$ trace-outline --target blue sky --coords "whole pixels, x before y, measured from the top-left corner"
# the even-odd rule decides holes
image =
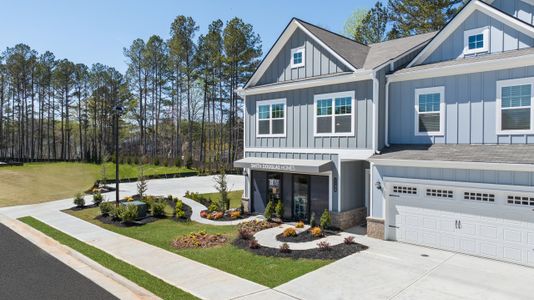
[[[240,17],[254,26],[255,31],[261,35],[265,54],[291,18],[295,16],[333,31],[341,33],[346,19],[351,15],[352,11],[358,8],[370,8],[376,0],[269,0],[265,1],[243,0],[190,0],[186,1],[172,0],[45,0],[14,0],[3,3],[0,15],[2,22],[0,29],[0,50],[18,43],[26,43],[41,53],[49,49],[59,58],[65,58],[90,65],[99,62],[115,67],[122,72],[127,68],[121,51],[136,38],[146,39],[154,33],[168,39],[170,23],[178,15],[192,16],[200,27],[200,33],[205,32],[209,23],[213,20],[219,18],[225,21],[235,16]]]

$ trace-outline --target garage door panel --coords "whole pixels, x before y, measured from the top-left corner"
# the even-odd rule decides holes
[[[424,245],[432,247],[439,247],[440,243],[439,232],[435,231],[423,231],[421,237],[421,243]]]
[[[475,223],[470,222],[466,222],[463,220],[462,219],[460,225],[459,223],[461,229],[456,231],[461,234],[464,235],[474,236],[477,236],[477,224]]]
[[[502,248],[503,247],[498,244],[484,241],[481,241],[479,247],[480,251],[480,255],[488,257],[497,259],[501,259],[502,257]]]
[[[440,242],[439,247],[446,250],[453,251],[457,251],[458,247],[457,246],[457,239],[455,236],[446,234],[440,234]]]
[[[480,236],[484,238],[496,240],[499,239],[499,230],[497,226],[488,225],[484,224],[481,224],[479,227],[479,232]]]
[[[527,244],[530,245],[534,246],[534,232],[527,232]]]
[[[508,228],[504,228],[503,231],[503,240],[506,242],[522,243],[523,239],[522,238],[522,233],[520,230],[516,229]]]
[[[531,266],[534,266],[534,250],[530,250],[532,251],[527,251],[527,264]]]
[[[433,217],[424,216],[426,217],[423,217],[423,229],[429,230],[438,231],[438,225],[439,219],[435,217],[431,218]]]
[[[459,251],[462,252],[470,254],[474,254],[474,255],[478,254],[477,251],[477,241],[474,239],[460,238],[459,243]]]
[[[456,228],[455,220],[453,219],[440,219],[439,222],[439,230],[443,232],[446,232],[451,233],[455,232]]]
[[[522,250],[520,247],[510,246],[505,245],[504,248],[503,254],[503,258],[510,261],[518,263],[522,263]]]

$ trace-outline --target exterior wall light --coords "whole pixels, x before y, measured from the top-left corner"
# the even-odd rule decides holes
[[[378,190],[382,190],[382,185],[378,180],[375,184],[376,189]]]

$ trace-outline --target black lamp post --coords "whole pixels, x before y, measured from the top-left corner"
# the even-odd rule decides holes
[[[114,118],[115,128],[114,132],[115,138],[115,165],[116,169],[115,172],[116,198],[116,204],[118,207],[120,203],[119,200],[120,200],[119,193],[119,185],[120,181],[119,176],[119,121],[120,117],[122,114],[124,109],[122,106],[118,105],[113,109],[114,111]]]

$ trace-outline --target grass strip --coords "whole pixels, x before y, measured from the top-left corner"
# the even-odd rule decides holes
[[[136,267],[116,258],[109,254],[103,251],[78,240],[60,231],[55,229],[40,221],[32,217],[21,217],[19,220],[50,237],[60,243],[88,257],[106,268],[119,274],[163,299],[199,299],[194,296],[174,286],[169,284],[158,278]]]

